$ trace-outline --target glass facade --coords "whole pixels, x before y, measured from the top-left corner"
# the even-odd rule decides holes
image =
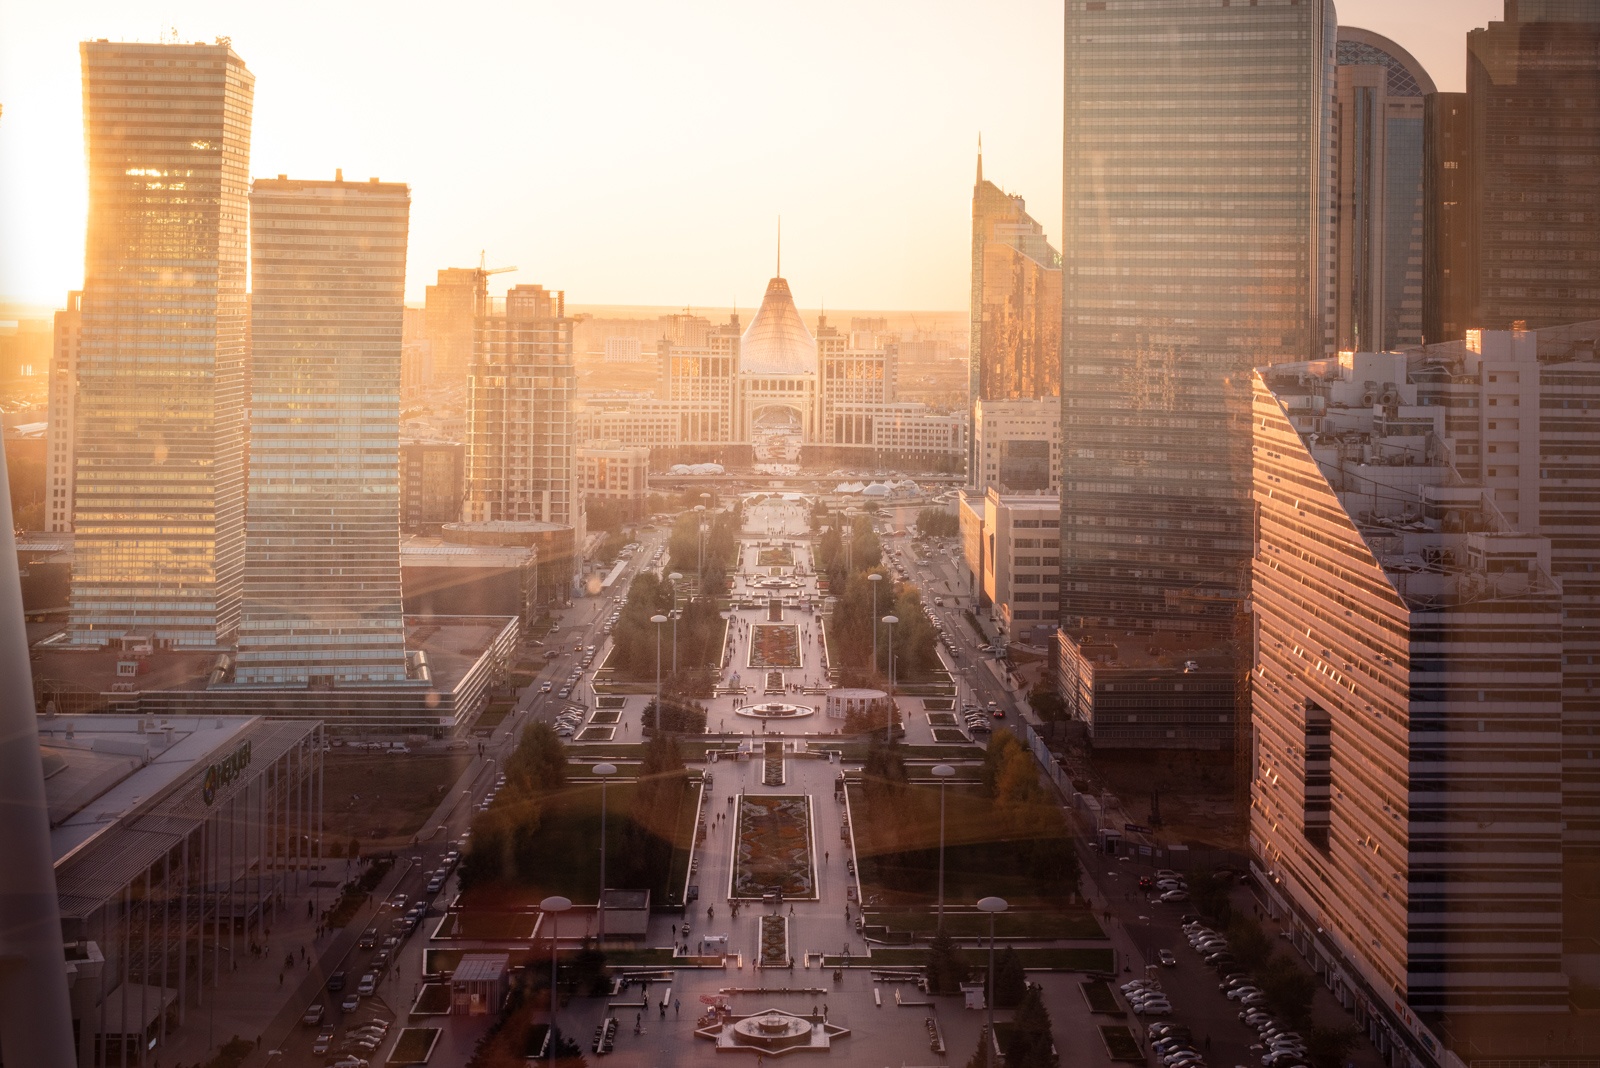
[[[1069,0],[1065,22],[1061,614],[1066,633],[1080,639],[1089,631],[1162,631],[1198,647],[1230,641],[1246,593],[1251,540],[1249,409],[1251,367],[1323,353],[1328,296],[1329,138],[1334,32],[1332,4],[1283,0],[1228,6],[1202,0]]]
[[[1042,227],[1027,214],[1024,200],[983,179],[981,156],[973,198],[972,296],[970,353],[973,400],[1026,400],[1060,395],[1061,256],[1045,239]]]
[[[237,626],[243,554],[248,154],[254,78],[228,44],[150,44],[92,41],[81,44],[90,209],[87,234],[75,436],[75,560],[71,592],[71,635],[75,644],[101,645],[133,632],[173,646],[215,647],[225,643]]]
[[[389,683],[406,679],[399,553],[399,405],[404,287],[410,196],[403,183],[298,181],[280,178],[256,181],[252,190],[252,365],[246,559],[236,679],[241,684]]]

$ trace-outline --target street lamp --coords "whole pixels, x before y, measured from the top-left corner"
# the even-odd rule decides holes
[[[606,787],[608,778],[616,774],[618,770],[615,765],[608,763],[600,763],[591,768],[594,774],[600,777],[601,787],[601,815],[600,860],[599,870],[600,878],[599,895],[597,907],[598,917],[598,945],[603,951],[605,935],[605,910],[604,897],[606,886]]]
[[[704,516],[706,508],[704,504],[695,506],[698,541],[698,562],[697,581],[700,587],[702,596],[704,595],[704,581],[703,577],[704,563],[704,539],[705,531]]]
[[[673,572],[667,576],[669,580],[673,585],[673,609],[670,614],[673,621],[673,654],[672,659],[674,678],[678,671],[677,621],[681,613],[678,607],[678,585],[684,576],[679,572]]]
[[[651,622],[657,625],[657,647],[655,721],[654,728],[655,734],[660,735],[661,688],[661,650],[662,632],[661,625],[667,622],[668,617],[659,613],[651,616]]]
[[[881,618],[883,623],[889,626],[888,639],[889,706],[886,724],[886,743],[892,743],[892,730],[895,711],[895,668],[893,652],[893,641],[894,627],[899,621],[896,615],[886,615]]]
[[[944,906],[945,843],[945,812],[946,790],[948,779],[956,774],[956,769],[949,765],[941,764],[931,768],[931,773],[940,779],[940,839],[938,881],[938,918],[937,929],[941,932],[943,928]]]
[[[877,669],[877,660],[878,650],[877,639],[878,635],[877,614],[877,595],[878,585],[884,577],[879,573],[875,572],[868,576],[872,591],[873,603],[872,617],[873,621],[873,644],[872,661],[874,673]]]
[[[989,914],[989,943],[988,988],[986,999],[987,1021],[987,1031],[984,1048],[986,1068],[993,1068],[994,1023],[995,915],[1008,909],[1008,904],[1004,899],[996,896],[990,896],[979,900],[975,905],[979,910]]]
[[[549,1062],[553,1068],[555,1061],[555,1049],[556,1033],[555,1028],[557,1005],[557,938],[559,914],[572,908],[572,902],[564,896],[554,895],[545,898],[540,903],[540,909],[550,917],[552,923],[551,940],[551,980],[549,1033],[547,1037],[549,1052]]]

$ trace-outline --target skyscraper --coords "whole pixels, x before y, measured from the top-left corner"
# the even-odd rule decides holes
[[[1042,226],[1027,214],[1025,201],[984,179],[980,152],[973,195],[972,244],[972,290],[970,351],[972,400],[1026,400],[1060,395],[1061,256],[1047,241]]]
[[[1233,745],[1239,662],[1235,640],[1247,587],[1251,539],[1249,404],[1251,367],[1323,354],[1329,293],[1329,132],[1335,36],[1332,4],[1322,0],[1270,0],[1229,6],[1206,0],[1129,4],[1069,0],[1065,18],[1061,552],[1062,693],[1084,695],[1076,714],[1091,719],[1114,673],[1131,671],[1157,688],[1183,691],[1137,714],[1137,727],[1101,722],[1124,745]]]
[[[1471,265],[1471,242],[1470,157],[1471,135],[1466,93],[1435,92],[1424,97],[1423,234],[1423,340],[1429,344],[1462,339],[1474,318],[1475,281]]]
[[[49,381],[46,471],[46,502],[45,531],[50,532],[70,532],[73,528],[75,465],[73,448],[79,352],[82,334],[81,304],[82,292],[69,292],[66,308],[55,312],[53,346]]]
[[[506,520],[543,522],[581,527],[581,504],[576,500],[574,406],[576,374],[573,358],[573,323],[564,313],[564,293],[548,291],[538,285],[518,285],[508,291],[503,308],[478,318],[472,362],[464,519],[469,522]]]
[[[466,383],[474,353],[474,323],[487,312],[487,272],[480,269],[446,268],[437,271],[437,283],[425,288],[425,332],[429,344],[431,381],[447,388]]]
[[[1469,328],[1505,329],[1522,320],[1530,330],[1600,318],[1600,254],[1595,237],[1600,230],[1600,169],[1594,165],[1600,144],[1600,6],[1589,0],[1505,0],[1504,19],[1469,33],[1467,44],[1467,96],[1472,135],[1470,177],[1473,236],[1468,267],[1476,277],[1475,317]]]
[[[237,626],[243,552],[248,154],[254,78],[224,38],[213,45],[86,42],[81,45],[90,206],[87,235],[76,421],[75,556],[70,627],[75,644],[101,645],[135,630],[163,645],[213,647],[225,643]]]
[[[255,181],[252,191],[252,363],[246,556],[236,678],[241,684],[392,683],[406,680],[399,551],[399,405],[405,268],[410,197],[407,186],[398,183],[294,180],[281,176]]]
[[[1433,81],[1409,53],[1389,39],[1366,30],[1341,26],[1338,30],[1334,109],[1336,238],[1335,243],[1335,341],[1340,350],[1386,351],[1422,342],[1424,96],[1434,91]]]

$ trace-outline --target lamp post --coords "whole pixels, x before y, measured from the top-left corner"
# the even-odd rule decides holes
[[[552,923],[551,940],[551,979],[549,1032],[548,1036],[549,1062],[553,1068],[555,1061],[557,994],[557,939],[559,914],[572,908],[572,902],[566,897],[555,895],[543,899],[540,903],[540,910],[550,917]]]
[[[598,923],[598,945],[603,951],[605,934],[605,908],[604,897],[606,886],[606,787],[608,778],[616,774],[618,770],[615,765],[608,763],[600,763],[593,767],[592,772],[601,778],[601,821],[599,873],[600,877],[599,894],[597,905]]]
[[[892,728],[896,708],[895,703],[895,666],[893,652],[893,643],[894,627],[899,621],[896,615],[886,615],[882,617],[882,622],[889,626],[888,642],[889,705],[886,722],[886,743],[893,744]]]
[[[703,577],[704,565],[705,505],[695,505],[698,541],[697,576],[697,581],[701,589],[702,596],[704,593],[704,581]]]
[[[985,1065],[989,1068],[993,1068],[994,1022],[994,981],[995,959],[994,951],[995,933],[995,914],[1008,910],[1008,904],[1003,898],[990,896],[979,900],[975,905],[979,910],[989,914],[989,942],[988,987],[986,997],[987,1023],[987,1032],[985,1040]]]
[[[654,733],[660,735],[661,686],[661,660],[662,624],[667,623],[668,617],[659,613],[651,616],[651,621],[657,625],[656,690]]]
[[[672,656],[673,676],[676,676],[678,668],[677,621],[681,614],[678,605],[678,585],[684,576],[679,572],[673,572],[667,576],[673,585],[673,608],[670,614],[673,621],[673,633]]]
[[[873,605],[872,615],[873,621],[873,640],[872,660],[874,672],[877,668],[877,657],[878,653],[877,594],[878,586],[884,577],[879,573],[875,572],[868,576],[872,591]]]
[[[942,931],[944,914],[945,835],[946,824],[945,817],[946,786],[949,778],[956,774],[956,769],[949,765],[941,764],[931,768],[931,773],[940,779],[940,845],[939,849],[937,930]]]

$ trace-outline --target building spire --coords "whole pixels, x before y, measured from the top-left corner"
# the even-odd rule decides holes
[[[980,185],[983,181],[982,152],[981,130],[978,135],[978,144],[976,174],[976,183]]]
[[[775,277],[782,277],[781,268],[781,213],[777,219],[777,251]]]

